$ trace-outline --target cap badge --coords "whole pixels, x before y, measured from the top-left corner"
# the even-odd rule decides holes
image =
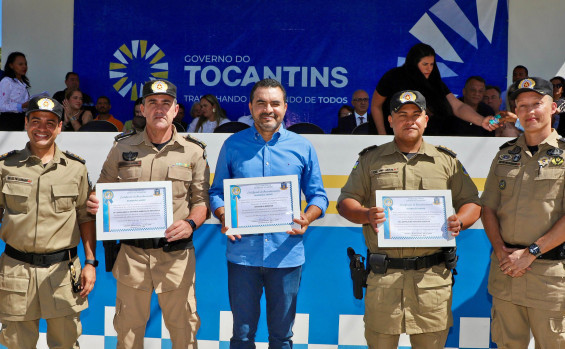
[[[400,101],[403,103],[411,102],[415,102],[417,98],[415,94],[411,92],[406,92],[400,96]]]
[[[55,105],[52,100],[51,100],[47,98],[43,98],[39,100],[37,104],[39,109],[52,111],[55,106]]]
[[[153,93],[164,93],[167,91],[168,87],[166,83],[162,81],[155,81],[151,86]]]
[[[518,86],[519,89],[524,88],[528,88],[533,89],[535,85],[535,81],[529,78],[526,78],[521,81]]]

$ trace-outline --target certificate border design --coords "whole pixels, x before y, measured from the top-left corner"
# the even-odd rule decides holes
[[[447,226],[441,228],[446,231],[443,233],[446,234],[447,238],[438,239],[430,238],[415,239],[405,238],[392,238],[385,233],[385,228],[384,224],[389,222],[387,221],[378,225],[379,232],[377,234],[379,247],[453,247],[456,245],[455,238],[448,233]],[[445,208],[444,212],[445,220],[455,212],[452,206],[452,198],[450,190],[396,190],[398,191],[376,190],[376,206],[380,207],[384,206],[383,202],[383,198],[400,197],[407,197],[411,196],[418,197],[443,197],[445,201]],[[387,211],[385,208],[385,217],[387,217]]]
[[[223,184],[224,186],[224,193],[225,223],[228,228],[227,235],[239,235],[256,234],[280,232],[285,232],[299,226],[293,222],[286,224],[276,223],[278,224],[265,224],[253,226],[232,228],[231,187],[240,185],[268,183],[280,183],[287,182],[291,184],[289,188],[291,195],[292,219],[300,216],[300,195],[297,175],[287,175],[285,176],[275,176],[261,177],[243,178],[225,179]]]
[[[151,182],[127,182],[105,183],[98,183],[96,186],[96,195],[100,201],[99,209],[96,215],[96,236],[97,240],[116,240],[129,239],[152,238],[163,238],[166,228],[170,226],[173,222],[172,189],[172,185],[171,181],[153,181]],[[104,198],[102,193],[106,190],[110,190],[114,191],[131,189],[135,190],[142,189],[162,189],[164,192],[164,212],[166,219],[165,228],[160,228],[156,229],[152,228],[126,229],[118,229],[107,232],[104,231],[104,221],[103,202]]]
[[[408,237],[390,236],[390,230],[388,217],[390,212],[389,207],[392,207],[393,199],[403,195],[390,195],[386,196],[382,196],[382,202],[385,214],[385,218],[387,218],[386,223],[383,234],[385,239],[394,240],[416,240]],[[445,196],[441,195],[422,195],[418,197],[437,197],[441,198],[444,202],[443,219],[447,222],[447,215],[446,211],[448,206],[445,201]],[[443,235],[447,234],[447,225],[443,225],[441,229]],[[437,240],[436,238],[432,237],[425,237],[417,239],[418,240]],[[390,205],[387,204],[387,200],[390,200]]]

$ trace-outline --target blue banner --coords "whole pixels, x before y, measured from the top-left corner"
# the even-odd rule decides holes
[[[113,116],[125,122],[133,116],[133,101],[140,96],[142,84],[150,79],[165,78],[178,86],[178,100],[189,110],[193,102],[208,93],[216,95],[232,121],[248,113],[249,92],[254,83],[263,78],[272,77],[281,81],[287,90],[289,106],[286,117],[287,126],[298,122],[311,122],[319,125],[327,132],[337,125],[337,111],[342,104],[351,104],[351,96],[356,89],[364,89],[371,95],[381,76],[388,70],[401,64],[410,47],[421,41],[432,45],[438,54],[437,62],[445,82],[454,94],[460,94],[467,76],[481,75],[487,82],[505,89],[507,68],[508,10],[506,0],[478,1],[435,0],[431,1],[304,1],[211,1],[207,2],[174,0],[158,6],[146,0],[128,2],[83,0],[75,2],[75,18],[73,70],[80,74],[82,89],[94,98],[105,95],[111,99]],[[184,121],[191,121],[188,114]]]

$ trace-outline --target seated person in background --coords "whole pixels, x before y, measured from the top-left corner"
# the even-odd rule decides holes
[[[557,106],[557,111],[552,117],[552,127],[558,130],[558,134],[562,135],[565,130],[565,93],[564,94],[565,79],[560,76],[554,76],[550,81],[553,86],[553,99]]]
[[[205,94],[200,100],[200,106],[203,115],[192,121],[187,131],[190,133],[212,133],[216,127],[230,121],[230,120],[226,118],[223,109],[221,108],[217,99],[213,94]]]
[[[185,114],[185,107],[183,104],[179,103],[178,104],[179,108],[178,112],[173,121],[173,123],[178,123],[183,126],[184,130],[187,130],[188,126],[188,123],[184,122],[186,121],[183,121]]]
[[[139,98],[135,101],[133,115],[134,113],[133,119],[128,121],[124,124],[123,133],[134,129],[138,132],[142,132],[145,128],[146,120],[142,114],[140,105],[142,104],[143,98]]]
[[[100,120],[107,121],[113,124],[117,127],[119,132],[123,132],[123,123],[119,120],[113,117],[109,112],[111,108],[111,104],[109,98],[105,96],[100,96],[97,101],[96,106],[95,105],[98,114],[95,120]]]
[[[201,102],[198,101],[194,102],[190,110],[190,114],[193,120],[194,119],[195,119],[201,116],[202,116],[201,108],[200,103]]]
[[[486,85],[485,80],[479,76],[472,76],[467,79],[464,87],[462,91],[462,97],[457,98],[461,101],[472,108],[475,112],[484,117],[491,116],[495,114],[494,110],[489,106],[483,102]],[[458,136],[494,136],[494,133],[486,130],[480,126],[477,126],[467,121],[459,119],[454,119],[454,134]]]
[[[57,100],[62,104],[65,98],[66,98],[66,94],[67,90],[72,89],[76,90],[80,88],[80,82],[79,75],[74,72],[68,72],[65,77],[65,83],[66,87],[64,90],[58,91],[53,95],[53,99]],[[93,110],[93,102],[91,97],[87,94],[83,92],[83,107],[84,107],[92,112]]]
[[[487,85],[485,89],[485,93],[483,98],[483,102],[488,105],[494,110],[495,114],[499,114],[502,116],[509,114],[500,109],[503,101],[501,97],[501,91],[499,87],[491,85]],[[514,122],[504,122],[501,127],[495,130],[495,136],[500,137],[518,137],[521,133],[521,131],[517,129]]]
[[[358,90],[354,92],[352,99],[352,103],[354,108],[354,113],[350,114],[338,119],[338,126],[331,133],[344,134],[349,134],[358,126],[369,121],[367,120],[372,117],[370,113],[368,113],[369,106],[370,106],[368,93],[363,90]]]
[[[64,114],[64,118],[62,126],[62,131],[76,131],[83,125],[89,122],[93,119],[92,113],[88,110],[83,109],[83,93],[77,88],[68,88],[66,91],[65,98],[63,101]]]
[[[529,76],[529,72],[527,68],[525,66],[521,65],[516,65],[518,66],[515,66],[512,72],[512,84],[508,87],[506,95],[506,110],[511,111],[513,111],[510,105],[510,104],[514,102],[508,97],[511,95],[510,90],[514,82],[519,81]]]
[[[354,109],[352,106],[344,104],[345,105],[342,105],[338,111],[338,119],[337,117],[338,123],[341,118],[344,118],[354,113]],[[336,127],[331,130],[331,134],[335,134],[339,133],[337,127]]]

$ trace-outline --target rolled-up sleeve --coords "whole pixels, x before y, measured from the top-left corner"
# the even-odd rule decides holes
[[[209,167],[206,160],[203,155],[204,154],[199,154],[193,164],[192,181],[190,185],[190,204],[191,208],[199,206],[208,206],[209,200],[208,196],[210,184],[210,174]]]

